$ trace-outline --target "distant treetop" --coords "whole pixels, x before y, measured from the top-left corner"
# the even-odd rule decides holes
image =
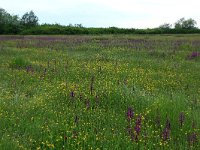
[[[38,25],[38,20],[39,20],[37,16],[35,15],[33,11],[29,11],[31,12],[26,12],[22,17],[20,23],[21,21],[21,24],[27,27],[33,27]]]
[[[175,24],[175,29],[196,29],[196,27],[197,23],[194,19],[190,18],[186,20],[184,19],[186,18],[182,18],[178,20]]]

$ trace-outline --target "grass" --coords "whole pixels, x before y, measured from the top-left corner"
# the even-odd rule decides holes
[[[102,35],[100,36],[27,36],[22,39],[6,36],[1,36],[0,47],[0,149],[199,149],[200,123],[199,115],[200,113],[200,82],[199,78],[200,62],[199,55],[190,58],[193,52],[200,52],[200,35],[182,35],[178,36],[174,35],[147,35],[143,36],[133,35]]]

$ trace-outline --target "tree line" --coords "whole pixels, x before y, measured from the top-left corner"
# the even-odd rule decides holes
[[[38,20],[39,20],[37,16],[35,15],[33,11],[28,12],[24,14],[20,19],[20,17],[16,15],[12,15],[5,11],[4,9],[0,8],[0,34],[18,34],[22,32],[27,29],[29,29],[33,27],[35,27],[39,25]]]
[[[179,33],[183,34],[188,33],[200,33],[200,29],[196,27],[197,23],[194,19],[190,18],[188,19],[182,18],[178,20],[178,21],[174,23],[174,27],[172,27],[172,24],[167,23],[163,24],[156,28],[148,29],[136,29],[132,28],[130,29],[113,27],[105,28],[87,28],[82,26],[82,24],[76,24],[74,25],[70,24],[66,26],[57,24],[39,24],[39,19],[35,14],[33,11],[27,12],[21,17],[17,15],[12,15],[2,8],[0,8],[0,34],[36,34],[34,35],[41,34],[94,34],[175,34]]]

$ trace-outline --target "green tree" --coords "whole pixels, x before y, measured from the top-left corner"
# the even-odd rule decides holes
[[[171,29],[172,25],[168,23],[165,23],[161,25],[160,24],[159,29]]]
[[[35,15],[33,11],[29,11],[31,12],[27,12],[22,16],[21,21],[21,25],[22,25],[28,28],[33,27],[38,25],[38,20],[39,20],[37,16]]]
[[[3,8],[0,8],[0,34],[4,33],[6,23],[6,19],[7,13]]]
[[[175,24],[175,29],[196,29],[196,27],[195,27],[197,23],[194,19],[190,18],[186,20],[184,19],[186,18],[182,18],[178,20]]]
[[[12,16],[14,15],[11,15],[4,10],[5,9],[0,8],[0,34],[4,34],[11,33],[15,34],[19,32],[20,28],[20,24],[19,17],[16,15]]]

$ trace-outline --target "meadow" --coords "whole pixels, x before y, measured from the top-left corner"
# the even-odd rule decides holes
[[[5,150],[18,150],[34,149],[41,150],[45,149],[68,150],[73,150],[77,149],[81,150],[99,150],[103,149],[108,150],[120,150],[139,149],[143,150],[152,149],[200,149],[200,123],[200,34],[189,35],[105,35],[43,36],[8,36],[0,35],[0,149]]]

